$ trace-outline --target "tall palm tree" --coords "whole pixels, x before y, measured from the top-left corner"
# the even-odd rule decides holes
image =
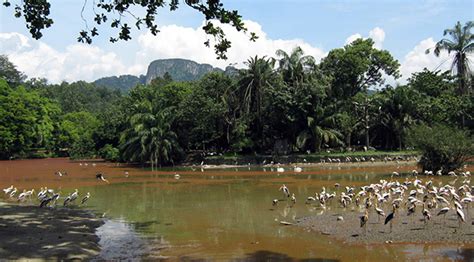
[[[248,69],[240,70],[240,79],[238,84],[237,95],[239,101],[239,105],[242,115],[250,119],[257,132],[257,136],[260,141],[262,138],[262,119],[263,95],[266,89],[272,86],[276,76],[276,74],[274,70],[275,60],[271,58],[267,59],[265,56],[261,58],[256,56],[249,59],[246,63]],[[255,111],[255,115],[250,114]]]
[[[459,82],[459,92],[462,94],[469,92],[467,83],[471,73],[469,66],[470,60],[469,62],[468,54],[474,51],[474,36],[471,32],[472,27],[474,27],[474,22],[472,21],[467,22],[463,27],[459,21],[458,21],[454,28],[444,30],[443,36],[449,35],[450,39],[444,38],[437,42],[434,48],[434,55],[439,56],[442,50],[448,51],[448,54],[454,53],[454,57],[451,66],[452,71],[455,67]],[[425,53],[429,53],[431,49],[427,49]]]
[[[274,68],[275,61],[271,58],[267,59],[265,56],[261,58],[257,56],[251,58],[245,63],[249,68],[240,71],[240,79],[239,83],[240,89],[242,110],[246,113],[254,111],[259,115],[261,111],[262,103],[262,98],[264,89],[272,85],[272,79],[275,75]]]
[[[294,48],[290,54],[286,53],[285,51],[280,49],[276,51],[276,54],[279,58],[278,62],[279,66],[279,70],[281,73],[285,82],[294,86],[298,85],[304,81],[305,73],[316,65],[314,57],[307,55],[306,57],[302,48],[298,46]]]

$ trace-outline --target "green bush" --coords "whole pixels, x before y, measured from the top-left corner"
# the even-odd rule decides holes
[[[447,174],[449,171],[453,171],[460,168],[473,154],[474,150],[474,140],[467,131],[462,130],[442,125],[435,125],[431,127],[423,125],[413,127],[409,131],[408,140],[411,145],[421,150],[422,154],[419,163],[424,170],[436,171],[441,170],[443,174]]]
[[[109,144],[106,144],[103,148],[99,150],[99,153],[100,157],[108,161],[114,161],[114,162],[119,160],[119,149],[116,148]]]
[[[91,138],[87,137],[79,137],[78,141],[73,142],[72,146],[69,150],[69,155],[71,159],[81,159],[94,158],[96,157],[96,153],[94,150],[94,142]]]

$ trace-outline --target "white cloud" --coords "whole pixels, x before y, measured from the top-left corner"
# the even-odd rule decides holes
[[[354,34],[348,37],[345,42],[345,45],[347,45],[360,38],[363,38],[361,34],[357,33],[355,34]]]
[[[374,42],[374,47],[378,49],[382,49],[382,46],[385,39],[385,33],[383,29],[379,27],[376,27],[369,31],[368,38],[371,38]],[[351,43],[355,40],[360,38],[364,38],[365,39],[360,33],[355,33],[347,38],[345,42],[346,45]]]
[[[384,41],[385,37],[385,33],[384,30],[379,27],[376,27],[370,31],[369,34],[369,38],[371,38],[374,42],[374,47],[378,49],[382,49],[382,45]]]
[[[174,25],[164,26],[160,28],[160,33],[156,36],[146,33],[139,36],[138,41],[140,48],[138,55],[138,60],[150,62],[155,59],[164,58],[184,58],[193,60],[200,63],[207,63],[217,67],[224,68],[231,63],[236,63],[238,67],[243,66],[243,62],[252,56],[275,56],[276,50],[281,49],[289,52],[298,45],[304,50],[306,55],[312,55],[318,61],[327,54],[323,50],[313,46],[301,39],[294,39],[288,40],[278,39],[274,40],[269,38],[258,23],[248,20],[243,22],[245,23],[249,31],[256,33],[259,37],[256,42],[250,42],[248,36],[241,32],[238,32],[228,25],[221,25],[232,45],[227,54],[228,60],[217,60],[213,48],[207,48],[202,44],[208,39],[201,27],[195,28],[183,27]]]
[[[41,41],[35,41],[19,33],[0,33],[0,53],[7,54],[9,58],[17,67],[21,71],[30,77],[42,77],[47,79],[52,83],[57,83],[64,80],[69,81],[74,81],[81,80],[92,81],[103,76],[110,75],[114,75],[127,73],[127,69],[116,54],[112,52],[105,52],[96,46],[80,44],[76,44],[67,46],[64,51],[58,51]]]
[[[412,74],[412,73],[421,71],[425,68],[432,70],[449,70],[451,61],[448,52],[441,52],[439,57],[435,56],[431,51],[430,55],[425,53],[426,49],[433,48],[436,43],[431,37],[421,41],[406,55],[401,63],[400,70],[402,77],[398,82],[402,84],[407,82],[406,81]]]
[[[256,42],[249,42],[249,36],[237,31],[228,25],[221,25],[232,45],[227,54],[228,60],[217,60],[213,48],[206,48],[203,43],[207,40],[207,36],[200,27],[196,28],[184,27],[176,25],[169,25],[160,27],[160,32],[156,37],[147,32],[135,37],[138,44],[138,50],[135,55],[134,61],[123,61],[119,55],[122,51],[110,52],[93,45],[77,44],[69,45],[63,50],[57,50],[42,41],[37,41],[19,33],[0,33],[0,53],[8,55],[10,60],[23,72],[30,77],[43,77],[52,83],[57,83],[64,80],[69,81],[85,80],[90,81],[106,76],[125,74],[145,74],[149,63],[154,60],[168,58],[181,58],[193,60],[200,63],[207,63],[217,67],[224,68],[231,63],[243,68],[245,60],[252,56],[275,56],[276,50],[280,49],[289,52],[297,46],[301,47],[307,55],[312,55],[318,61],[327,54],[321,49],[313,46],[301,39],[270,39],[258,23],[251,21],[244,21],[250,32],[255,32],[259,37]]]

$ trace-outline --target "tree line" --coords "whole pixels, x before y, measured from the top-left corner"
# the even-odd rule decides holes
[[[232,76],[217,72],[208,73],[197,81],[175,82],[168,74],[145,85],[138,85],[127,94],[81,81],[72,83],[49,84],[43,79],[26,79],[5,56],[1,56],[0,89],[0,158],[68,155],[74,158],[100,157],[110,160],[143,163],[159,166],[180,163],[191,153],[205,151],[221,153],[260,154],[287,154],[299,152],[317,152],[330,149],[349,150],[367,148],[402,150],[414,144],[413,129],[425,126],[434,132],[444,127],[462,132],[472,142],[474,103],[472,71],[467,76],[453,75],[449,72],[423,70],[410,76],[406,84],[396,86],[384,85],[387,77],[400,78],[399,63],[388,51],[375,49],[372,39],[359,39],[343,47],[332,50],[319,64],[298,47],[288,53],[279,49],[273,57],[250,57],[245,67]]]

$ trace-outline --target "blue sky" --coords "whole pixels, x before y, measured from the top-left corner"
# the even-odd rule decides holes
[[[377,38],[377,47],[389,50],[402,65],[401,71],[405,79],[413,72],[426,67],[434,69],[448,56],[437,58],[422,54],[424,50],[441,38],[444,29],[453,27],[456,21],[466,22],[474,19],[474,1],[452,0],[448,1],[358,0],[349,1],[311,0],[249,0],[223,1],[228,8],[237,9],[248,23],[250,29],[257,32],[261,38],[256,45],[246,42],[246,37],[227,29],[234,46],[229,53],[229,61],[217,61],[212,51],[202,46],[204,36],[200,29],[203,20],[203,16],[183,4],[177,12],[160,11],[158,18],[162,31],[157,37],[153,37],[145,31],[134,32],[133,40],[117,44],[111,44],[107,39],[114,33],[106,27],[99,28],[101,34],[91,46],[76,43],[77,34],[84,26],[80,13],[83,1],[72,0],[52,1],[52,17],[55,21],[53,27],[44,31],[44,37],[39,41],[32,40],[22,21],[13,17],[13,8],[0,7],[0,53],[7,54],[14,63],[29,76],[46,77],[52,82],[71,81],[82,79],[90,81],[103,76],[129,73],[134,74],[145,74],[148,63],[154,59],[176,57],[187,58],[221,67],[234,62],[240,64],[252,55],[273,55],[275,50],[279,48],[289,51],[296,45],[301,45],[307,53],[319,59],[325,56],[330,49],[341,47],[354,38],[371,36]],[[90,18],[90,0],[84,16]]]

